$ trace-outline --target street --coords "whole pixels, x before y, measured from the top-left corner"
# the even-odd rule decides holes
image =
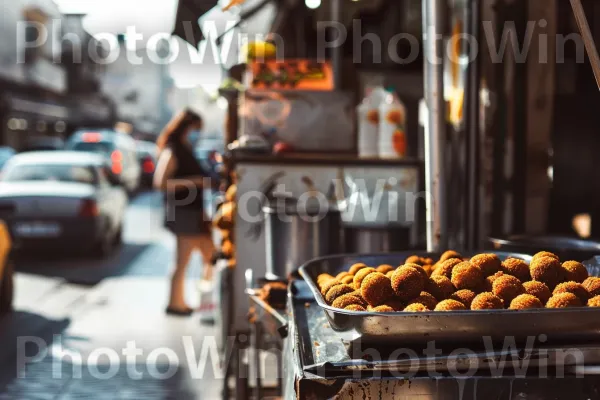
[[[168,273],[173,260],[174,238],[162,226],[162,203],[159,193],[142,193],[132,200],[126,215],[123,247],[107,260],[91,260],[81,257],[43,258],[19,257],[16,262],[15,312],[7,317],[0,332],[0,399],[73,399],[77,398],[136,399],[190,399],[218,397],[221,385],[214,383],[215,371],[208,368],[199,378],[188,370],[190,350],[197,361],[201,347],[212,344],[213,328],[201,325],[198,315],[187,318],[167,317],[164,312],[168,290]],[[200,273],[200,256],[194,256],[189,273],[188,302],[195,307],[198,302],[194,284]],[[134,358],[124,350],[136,346]],[[218,370],[218,360],[212,362]]]

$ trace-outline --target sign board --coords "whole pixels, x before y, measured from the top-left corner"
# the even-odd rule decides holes
[[[330,63],[324,61],[323,63],[311,60],[297,59],[290,60],[269,60],[252,62],[249,66],[250,78],[250,82],[249,86],[253,89],[270,89],[308,91],[332,91],[334,88],[333,72]]]

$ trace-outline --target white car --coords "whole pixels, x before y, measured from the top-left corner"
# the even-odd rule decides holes
[[[7,222],[16,249],[57,249],[63,251],[83,250],[99,257],[106,257],[121,241],[123,221],[128,201],[126,192],[112,175],[104,157],[89,153],[60,151],[23,153],[15,156],[7,163],[0,180],[0,219]]]

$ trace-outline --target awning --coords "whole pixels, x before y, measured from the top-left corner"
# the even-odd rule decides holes
[[[197,48],[199,43],[204,39],[204,36],[198,22],[199,18],[218,4],[218,0],[179,0],[178,10],[177,11],[173,35],[178,36],[196,48]]]

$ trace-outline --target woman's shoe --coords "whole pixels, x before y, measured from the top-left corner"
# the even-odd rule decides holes
[[[184,317],[188,317],[192,315],[194,311],[191,308],[187,307],[183,309],[179,309],[172,307],[167,307],[166,312],[168,315],[175,316]]]

